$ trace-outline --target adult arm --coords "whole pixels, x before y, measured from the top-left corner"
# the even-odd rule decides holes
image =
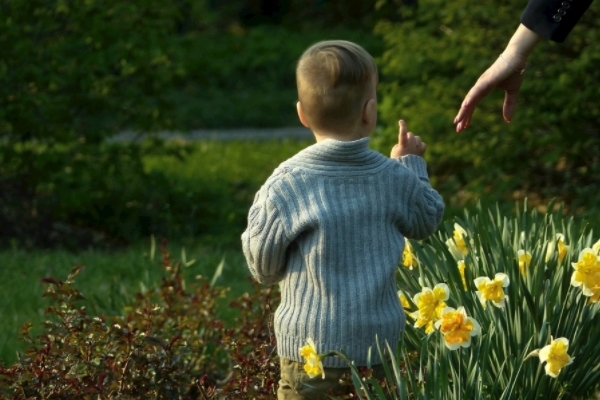
[[[503,53],[481,76],[466,96],[454,121],[457,133],[465,129],[469,126],[474,111],[479,102],[496,87],[505,91],[503,110],[504,119],[508,122],[512,120],[519,91],[524,78],[523,74],[527,59],[538,43],[544,38],[559,42],[564,41],[593,0],[530,0],[521,17],[521,23],[513,35]]]
[[[505,50],[496,60],[480,77],[465,98],[457,115],[454,120],[457,133],[469,127],[472,116],[478,103],[494,89],[498,88],[505,91],[505,96],[503,108],[503,116],[506,121],[510,122],[514,113],[517,97],[524,78],[524,70],[528,57],[542,38],[539,34],[520,24],[510,40]]]

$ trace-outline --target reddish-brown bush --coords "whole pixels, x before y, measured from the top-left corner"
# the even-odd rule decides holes
[[[126,309],[123,316],[95,316],[87,314],[83,296],[75,286],[75,278],[83,267],[75,266],[65,281],[49,278],[42,279],[47,285],[45,295],[50,303],[43,333],[35,337],[30,334],[31,324],[25,324],[21,330],[22,337],[30,346],[14,365],[0,367],[0,398],[23,399],[206,399],[273,398],[279,373],[274,338],[270,328],[271,304],[277,294],[273,288],[257,289],[251,294],[246,293],[230,305],[240,311],[231,327],[217,317],[216,301],[226,295],[227,289],[214,287],[201,279],[186,286],[181,273],[181,263],[172,261],[163,242],[162,259],[165,275],[159,287],[137,294],[134,304]]]

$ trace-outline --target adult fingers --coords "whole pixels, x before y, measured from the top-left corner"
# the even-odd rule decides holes
[[[475,85],[469,92],[465,98],[457,115],[454,120],[454,124],[456,124],[456,131],[459,132],[465,129],[468,125],[471,119],[477,105],[483,97],[481,90]]]
[[[473,87],[469,91],[466,96],[457,115],[454,120],[454,124],[456,124],[456,131],[459,132],[467,128],[470,123],[473,114],[479,102],[491,92],[498,85],[505,73],[498,70],[498,63],[496,62],[482,74]]]
[[[518,92],[514,92],[506,91],[505,96],[503,107],[503,116],[506,122],[511,122],[516,107]]]
[[[516,108],[519,92],[524,78],[522,74],[515,74],[501,84],[504,86],[505,94],[504,102],[503,107],[503,116],[506,122],[511,122],[514,112]]]

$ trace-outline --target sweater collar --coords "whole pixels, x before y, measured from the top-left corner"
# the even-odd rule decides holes
[[[334,171],[340,173],[346,172],[356,174],[358,169],[366,173],[373,172],[383,167],[388,158],[377,152],[369,149],[369,137],[353,141],[340,141],[333,139],[326,139],[310,146],[300,152],[285,163],[291,166],[297,166],[316,170],[327,171]]]

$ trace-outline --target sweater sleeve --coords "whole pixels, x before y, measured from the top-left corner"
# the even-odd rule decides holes
[[[285,270],[286,250],[291,242],[286,233],[284,216],[280,211],[275,200],[270,185],[264,185],[256,195],[254,202],[249,211],[247,228],[242,235],[242,248],[251,273],[258,282],[265,284],[273,284],[280,280]]]
[[[402,166],[406,167],[410,171],[405,171],[401,175],[405,183],[400,188],[401,192],[398,196],[402,199],[400,205],[402,208],[400,224],[400,230],[406,237],[419,240],[427,238],[435,232],[443,217],[445,206],[441,195],[431,187],[428,176],[426,162],[422,157],[414,155],[409,155],[397,158],[397,159]]]
[[[593,1],[591,0],[530,0],[521,16],[521,23],[531,30],[545,38],[557,42],[563,42]]]

